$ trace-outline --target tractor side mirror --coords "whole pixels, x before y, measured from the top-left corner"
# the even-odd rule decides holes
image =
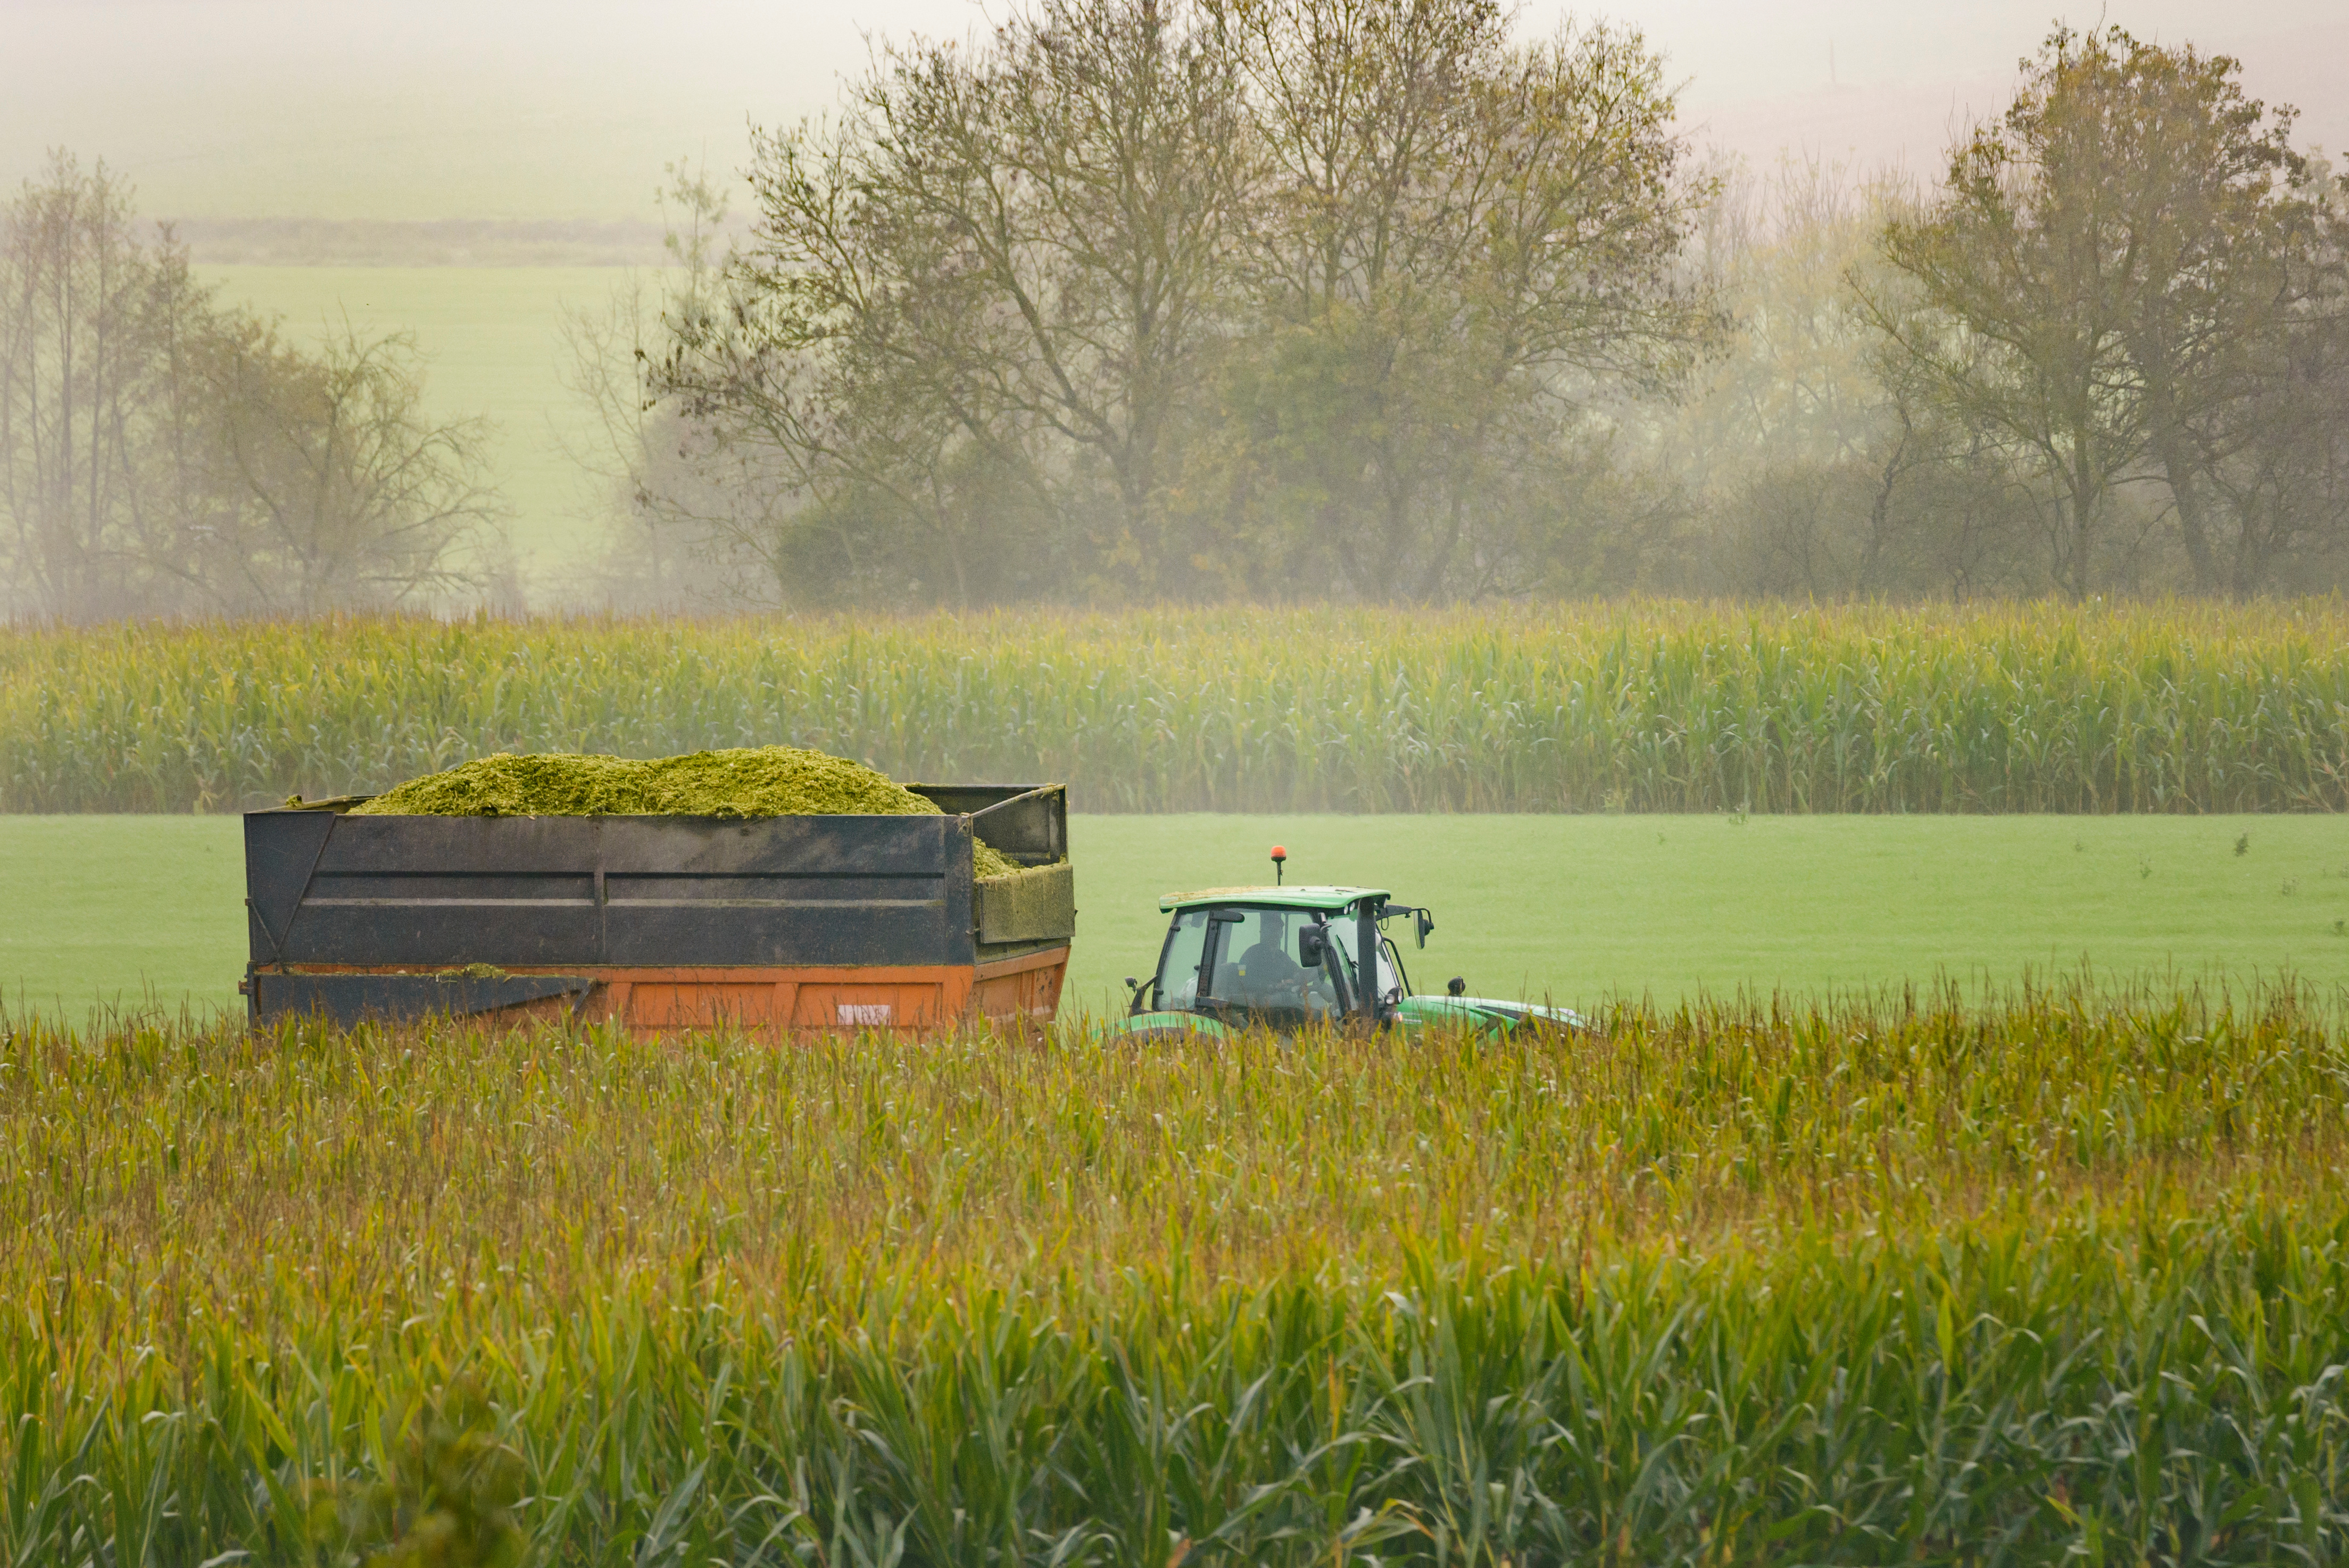
[[[1414,919],[1417,946],[1423,950],[1427,937],[1435,927],[1430,911],[1423,908],[1414,911]]]
[[[1326,929],[1320,926],[1308,926],[1299,930],[1298,949],[1299,964],[1308,969],[1319,969],[1325,967],[1328,950],[1328,936]]]

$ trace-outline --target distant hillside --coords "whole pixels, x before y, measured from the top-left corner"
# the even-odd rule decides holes
[[[205,218],[177,221],[171,224],[197,264],[210,265],[411,266],[654,266],[664,263],[662,225],[645,220],[490,220],[393,221],[304,218]]]

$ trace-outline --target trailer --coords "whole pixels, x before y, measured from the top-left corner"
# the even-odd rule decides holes
[[[1004,1024],[1049,1023],[1056,1012],[1075,926],[1064,785],[907,786],[942,809],[939,815],[806,815],[773,817],[350,815],[358,795],[244,815],[250,957],[242,990],[254,1023],[314,1013],[340,1023],[446,1015],[611,1023],[645,1034],[728,1026],[775,1036],[867,1027],[916,1034],[982,1017]],[[972,846],[983,841],[1023,868],[1009,877],[975,879]]]

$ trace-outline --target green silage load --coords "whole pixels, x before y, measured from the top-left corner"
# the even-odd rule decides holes
[[[809,749],[770,746],[709,751],[649,760],[570,753],[494,754],[409,781],[352,809],[352,815],[694,815],[741,819],[799,815],[939,815],[940,807],[867,766]],[[981,842],[975,845],[975,875],[984,880],[1014,873],[1021,867]]]

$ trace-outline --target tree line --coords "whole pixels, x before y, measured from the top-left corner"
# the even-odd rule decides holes
[[[681,176],[678,282],[583,337],[582,382],[611,416],[625,542],[614,581],[646,601],[704,594],[787,604],[1330,597],[1380,602],[1634,590],[1913,596],[2303,590],[2337,585],[2349,563],[2349,203],[2342,180],[2291,143],[2292,113],[2247,98],[2234,61],[2105,28],[2056,32],[2024,66],[2013,106],[1961,138],[1930,189],[1811,163],[1756,174],[1707,164],[1676,131],[1661,60],[1633,29],[1594,24],[1518,42],[1491,0],[1040,0],[974,42],[885,42],[833,116],[755,138],[747,240],[718,249],[723,192]]]
[[[423,411],[420,365],[412,339],[344,331],[316,349],[289,342],[275,323],[226,306],[191,273],[186,250],[165,227],[144,238],[132,219],[129,186],[102,164],[88,171],[62,152],[0,211],[0,616],[92,619],[145,615],[310,613],[336,608],[432,605],[451,590],[480,588],[502,506],[487,481],[480,421],[437,422]]]
[[[755,135],[742,223],[706,171],[672,167],[667,270],[573,324],[571,379],[603,417],[594,451],[616,544],[556,597],[640,607],[1324,599],[1381,603],[1643,591],[1828,597],[2302,592],[2341,587],[2349,566],[2349,182],[2292,141],[2292,112],[2250,99],[2233,60],[2105,28],[2055,32],[2023,67],[2013,104],[1960,137],[1931,183],[1805,161],[1757,171],[1708,161],[1679,131],[1662,61],[1634,29],[1598,23],[1520,40],[1495,0],[1036,0],[975,39],[885,41],[832,116]],[[444,607],[512,587],[481,421],[430,418],[414,342],[347,329],[309,347],[204,286],[171,228],[140,233],[121,179],[62,155],[0,210],[0,615],[294,614],[341,607]]]

